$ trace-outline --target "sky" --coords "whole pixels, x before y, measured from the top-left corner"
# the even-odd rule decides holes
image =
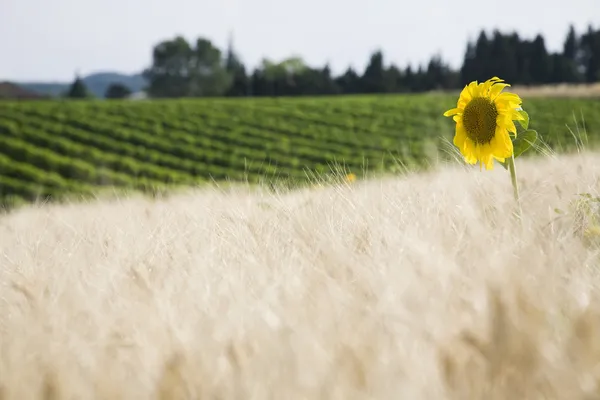
[[[277,61],[295,55],[301,56],[310,66],[323,66],[328,62],[334,74],[342,73],[349,65],[362,72],[372,51],[383,50],[385,64],[393,63],[402,68],[410,62],[413,66],[426,63],[436,53],[455,68],[461,65],[468,39],[475,39],[481,30],[509,32],[516,31],[523,37],[532,38],[539,32],[544,36],[549,51],[560,51],[570,23],[580,33],[586,30],[589,24],[600,29],[600,0],[523,0],[519,1],[447,0],[301,0],[0,0],[0,80],[27,81],[71,81],[77,72],[83,75],[104,71],[136,73],[151,65],[152,47],[159,42],[180,35],[192,42],[201,36],[209,39],[222,50],[226,50],[229,34],[233,33],[234,47],[246,65],[253,68],[265,57]]]

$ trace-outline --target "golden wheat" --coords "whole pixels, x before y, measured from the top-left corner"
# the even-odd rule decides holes
[[[502,168],[483,173],[476,169],[448,168],[428,174],[355,182],[279,194],[246,188],[208,189],[158,200],[137,197],[68,205],[30,207],[0,217],[0,399],[372,399],[600,399],[600,341],[598,251],[581,241],[573,224],[576,215],[556,216],[555,208],[566,210],[578,192],[597,192],[600,173],[600,155],[584,154],[518,162],[523,206],[522,225],[511,216],[514,206],[510,181]]]

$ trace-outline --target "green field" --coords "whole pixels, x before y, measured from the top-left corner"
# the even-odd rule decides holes
[[[155,191],[170,185],[192,185],[213,180],[256,181],[276,178],[301,183],[315,173],[329,172],[333,163],[361,177],[366,167],[369,173],[393,171],[401,164],[425,166],[435,147],[441,148],[444,139],[451,140],[454,127],[452,120],[442,116],[443,111],[456,105],[455,95],[406,95],[302,98],[217,99],[141,101],[79,101],[0,102],[0,201],[4,203],[93,193],[103,187]],[[531,116],[531,128],[536,129],[551,147],[562,152],[573,149],[576,143],[566,124],[574,130],[583,116],[591,147],[600,140],[600,101],[591,99],[533,99],[525,99],[524,106]]]

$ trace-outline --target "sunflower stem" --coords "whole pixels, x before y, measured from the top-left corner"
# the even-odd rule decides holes
[[[512,185],[513,187],[513,192],[515,200],[517,204],[518,210],[518,216],[521,220],[522,212],[519,195],[519,191],[516,173],[516,169],[514,159],[514,153],[508,160],[508,164],[510,172]]]

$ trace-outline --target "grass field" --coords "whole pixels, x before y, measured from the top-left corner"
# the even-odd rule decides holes
[[[523,226],[510,216],[514,208],[509,176],[501,167],[489,172],[457,166],[416,174],[277,193],[256,187],[207,188],[162,199],[140,197],[67,205],[24,207],[0,218],[0,399],[399,399],[598,399],[600,318],[598,248],[585,243],[577,233],[585,221],[568,206],[582,191],[597,195],[600,178],[600,157],[597,153],[518,160],[523,206]]]
[[[111,190],[138,190],[155,193],[168,186],[192,186],[215,180],[246,181],[252,183],[277,180],[288,185],[302,184],[314,176],[329,173],[333,165],[362,178],[365,172],[371,176],[387,172],[396,172],[407,166],[424,168],[446,157],[444,144],[451,141],[454,127],[451,120],[443,117],[442,113],[456,104],[456,97],[442,94],[262,99],[222,99],[97,102],[0,102],[0,202],[10,204],[28,201],[94,195],[104,188]],[[525,108],[532,115],[531,127],[538,130],[549,146],[560,151],[572,150],[576,145],[570,129],[576,131],[584,123],[589,136],[588,147],[594,147],[600,137],[600,103],[594,98],[539,98],[525,98]]]
[[[0,215],[0,400],[58,399],[446,399],[450,400],[531,398],[588,400],[600,398],[599,348],[600,322],[600,209],[583,207],[579,193],[600,194],[600,153],[575,151],[583,146],[592,151],[600,138],[600,107],[594,98],[525,98],[532,124],[552,150],[542,156],[517,158],[523,220],[518,224],[509,176],[501,167],[485,172],[453,162],[437,162],[437,157],[452,160],[441,145],[453,135],[452,121],[440,115],[457,101],[453,95],[429,95],[332,98],[134,102],[54,102],[0,103],[0,185],[5,205],[45,197],[91,196],[88,200],[58,204],[29,204]],[[325,175],[333,162],[360,176],[356,182],[330,181]],[[284,186],[268,185],[276,177],[305,183],[309,170],[316,174],[314,183],[289,192]],[[164,184],[189,187],[165,197],[129,193],[161,190]],[[267,185],[221,184],[226,179],[256,183],[264,179]],[[91,201],[94,196],[114,186],[114,196]],[[204,185],[213,177],[220,185]],[[581,135],[582,116],[587,134]],[[362,175],[366,163],[370,174]]]

